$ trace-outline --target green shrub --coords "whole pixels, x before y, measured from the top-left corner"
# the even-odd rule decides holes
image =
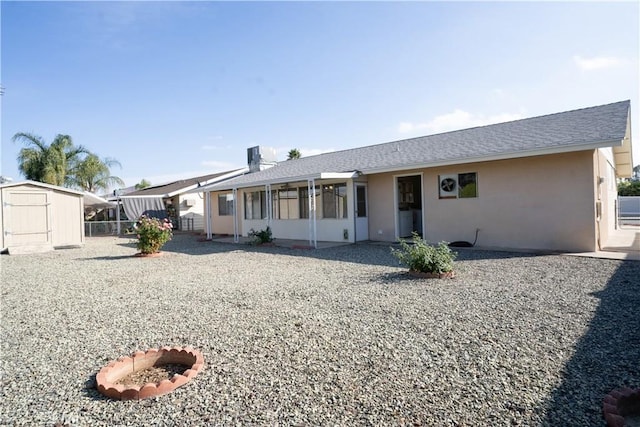
[[[617,188],[619,196],[640,196],[640,181],[624,181],[619,183]]]
[[[256,244],[256,245],[260,244],[269,243],[273,241],[272,232],[269,226],[264,230],[255,231],[254,229],[251,229],[248,234],[248,236],[253,238],[252,244]]]
[[[412,243],[410,244],[404,240],[400,240],[400,249],[391,248],[393,255],[398,259],[400,263],[408,267],[410,270],[425,273],[435,273],[439,274],[446,273],[453,271],[456,253],[451,250],[446,242],[441,242],[436,246],[431,246],[418,235],[415,231],[412,235]]]
[[[148,254],[157,253],[164,244],[172,238],[172,223],[167,219],[162,220],[144,215],[136,222],[135,229],[138,240],[136,246],[143,254]]]

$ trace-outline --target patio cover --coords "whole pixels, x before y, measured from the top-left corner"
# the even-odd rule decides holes
[[[167,218],[167,214],[165,208],[162,196],[151,197],[122,197],[121,200],[128,219],[134,221],[144,214],[150,217],[161,219]]]
[[[115,208],[118,204],[114,202],[111,202],[92,193],[84,191],[83,194],[84,205],[86,209],[86,207],[100,208]]]

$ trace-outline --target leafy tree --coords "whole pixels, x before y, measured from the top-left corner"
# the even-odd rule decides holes
[[[151,183],[145,179],[141,179],[140,183],[135,184],[135,188],[136,190],[140,190],[148,187],[151,186]]]
[[[72,183],[72,172],[81,160],[81,155],[89,153],[87,149],[82,146],[74,146],[71,136],[58,134],[49,146],[41,137],[33,134],[20,132],[15,134],[12,139],[14,142],[18,141],[23,143],[27,146],[21,149],[18,156],[19,170],[27,179],[60,186]]]
[[[116,185],[123,186],[125,185],[122,179],[116,176],[111,175],[110,168],[114,166],[122,167],[117,160],[110,158],[100,159],[96,154],[90,153],[83,160],[78,163],[73,170],[71,179],[72,185],[88,192],[95,192],[98,190],[107,190],[112,186]]]
[[[301,158],[301,154],[299,150],[297,148],[293,148],[288,152],[288,156],[287,160],[290,160],[297,159]]]
[[[640,196],[640,181],[623,181],[618,184],[618,196]]]

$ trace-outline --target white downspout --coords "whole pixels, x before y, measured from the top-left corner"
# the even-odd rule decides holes
[[[316,210],[315,187],[315,179],[308,179],[308,191],[309,231],[309,245],[317,249],[317,235]]]
[[[353,241],[355,245],[357,242],[357,220],[358,216],[357,193],[357,187],[356,183],[353,179],[352,181],[353,189],[353,204],[354,208],[353,213],[353,223],[354,227],[353,236]]]
[[[208,240],[212,239],[212,224],[211,197],[211,192],[206,192],[204,193],[206,198],[205,204],[207,212],[206,225],[206,235]]]
[[[118,190],[117,195],[117,204],[116,211],[117,231],[118,237],[121,233],[120,214],[121,204],[120,194]]]
[[[238,192],[236,187],[232,189],[233,197],[233,206],[234,228],[234,243],[239,243],[239,237],[238,233],[239,229],[238,224],[238,218],[237,211],[238,213],[237,204],[237,196]]]
[[[266,199],[267,215],[267,224],[268,228],[271,224],[272,214],[272,200],[271,185],[266,183],[265,187],[265,191],[267,200]]]

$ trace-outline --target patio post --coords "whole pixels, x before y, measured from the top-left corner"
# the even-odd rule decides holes
[[[238,232],[239,230],[237,210],[237,196],[238,192],[236,187],[232,189],[233,197],[233,204],[232,202],[233,207],[234,229],[234,243],[239,243],[239,237]]]
[[[308,194],[309,228],[309,245],[317,249],[317,231],[316,214],[315,183],[315,179],[308,179]]]

